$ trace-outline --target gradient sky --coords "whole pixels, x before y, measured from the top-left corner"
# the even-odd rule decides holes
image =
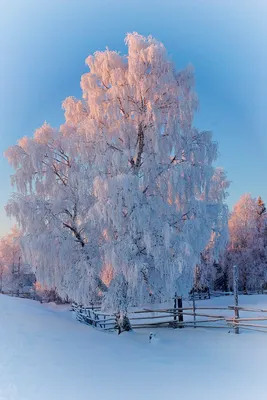
[[[5,233],[11,225],[5,214],[4,207],[11,192],[9,177],[12,172],[2,155],[8,146],[15,144],[20,137],[32,134],[45,120],[56,127],[64,120],[61,105],[64,98],[70,95],[80,97],[80,75],[87,71],[84,60],[89,54],[107,47],[125,53],[124,37],[127,32],[135,31],[144,35],[151,34],[164,43],[177,67],[182,69],[189,63],[194,65],[196,77],[196,88],[200,101],[200,108],[195,124],[202,129],[212,129],[215,140],[219,142],[220,156],[217,165],[224,166],[232,183],[228,201],[230,208],[244,192],[249,192],[254,196],[260,195],[267,201],[267,116],[266,112],[267,64],[267,0],[213,0],[39,0],[1,0],[0,11],[0,196],[0,235]]]

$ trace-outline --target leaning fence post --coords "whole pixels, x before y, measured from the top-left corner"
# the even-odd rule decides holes
[[[178,297],[178,314],[179,328],[183,328],[183,308],[182,297]]]
[[[234,297],[234,302],[235,302],[234,306],[235,314],[235,320],[234,324],[235,328],[235,334],[239,334],[239,330],[238,321],[239,317],[238,300],[238,269],[236,265],[234,266],[233,267],[233,279]]]

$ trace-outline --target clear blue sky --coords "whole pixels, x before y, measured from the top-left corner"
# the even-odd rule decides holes
[[[164,43],[176,64],[177,68],[182,68],[191,62],[195,68],[196,86],[200,101],[200,110],[195,121],[200,128],[213,130],[215,139],[219,142],[220,154],[218,164],[225,168],[232,183],[230,190],[229,205],[233,205],[244,192],[249,192],[254,196],[261,195],[267,202],[267,114],[266,110],[267,66],[267,2],[258,0],[105,0],[2,0],[0,8],[0,155],[21,136],[33,134],[34,130],[46,120],[56,127],[63,121],[62,100],[69,95],[80,96],[80,75],[87,70],[84,61],[87,56],[97,50],[104,50],[106,46],[125,53],[124,38],[126,33],[136,31],[145,35],[151,34]],[[5,159],[0,158],[0,236],[11,226],[5,215],[4,207],[11,192],[9,178],[11,171]]]

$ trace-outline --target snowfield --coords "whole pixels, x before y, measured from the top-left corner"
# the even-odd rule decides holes
[[[0,295],[0,400],[92,400],[96,399],[121,400],[155,400],[168,398],[179,399],[209,399],[218,400],[223,399],[262,400],[267,398],[266,374],[267,370],[267,334],[242,330],[240,335],[235,335],[227,329],[154,329],[158,337],[149,343],[149,329],[120,335],[101,332],[77,322],[66,306],[42,305],[37,302]],[[267,296],[243,296],[240,301],[241,305],[267,308]],[[207,304],[218,305],[230,305],[234,302],[231,297],[202,301],[201,305]]]

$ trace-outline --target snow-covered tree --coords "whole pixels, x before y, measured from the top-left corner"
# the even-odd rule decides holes
[[[210,239],[201,253],[200,259],[198,265],[196,266],[194,288],[196,290],[202,290],[207,288],[212,289],[216,289],[217,284],[222,280],[222,276],[224,275],[223,268],[224,257],[228,242],[228,208],[224,201],[228,195],[227,190],[230,184],[223,169],[221,168],[216,168],[211,183],[209,193],[209,199],[220,206],[220,211],[217,216],[217,218],[214,222],[211,232]]]
[[[31,270],[28,264],[24,261],[22,252],[21,243],[21,233],[15,226],[8,234],[0,239],[0,292],[5,291],[11,291],[14,293],[18,294],[22,291],[27,284],[27,280],[26,276],[30,274]],[[28,285],[31,286],[32,282]]]
[[[82,163],[71,132],[67,132],[63,125],[61,130],[52,129],[46,122],[41,128],[36,130],[34,137],[21,139],[16,146],[10,148],[6,154],[11,164],[16,171],[12,178],[12,182],[17,188],[7,207],[8,214],[16,218],[24,233],[23,242],[24,256],[35,268],[37,279],[42,285],[56,289],[63,298],[67,296],[78,301],[87,302],[96,296],[101,283],[98,274],[99,259],[98,255],[97,236],[92,234],[88,241],[88,213],[93,202],[91,167],[90,162]]]
[[[211,233],[222,213],[222,197],[209,196],[213,183],[214,169],[212,164],[217,154],[217,146],[211,139],[211,132],[199,132],[193,125],[193,117],[198,103],[193,89],[193,75],[190,68],[176,73],[163,45],[151,37],[145,38],[135,33],[127,35],[128,56],[124,57],[113,51],[98,52],[93,56],[88,57],[87,61],[90,71],[82,77],[83,98],[89,114],[81,125],[90,139],[96,133],[100,157],[96,161],[100,172],[94,182],[96,202],[91,212],[97,224],[101,224],[107,233],[104,248],[105,257],[110,261],[114,269],[114,279],[122,273],[128,283],[127,295],[129,304],[142,303],[150,298],[159,300],[169,298],[177,291],[182,294],[187,291],[192,282],[193,268],[210,238]],[[107,303],[111,303],[117,292],[112,285],[106,296]]]
[[[261,199],[252,198],[250,194],[244,194],[235,206],[233,211],[229,220],[230,244],[227,254],[227,264],[230,269],[233,264],[239,265],[239,278],[242,290],[246,293],[248,289],[257,289],[261,288],[265,281],[266,277],[267,258],[266,245],[266,235],[267,219],[265,206]]]
[[[210,132],[197,130],[192,123],[197,106],[197,99],[193,89],[194,80],[191,67],[177,72],[162,43],[151,37],[147,38],[134,33],[126,36],[128,52],[126,57],[112,51],[97,52],[86,60],[90,71],[82,76],[81,85],[83,96],[81,101],[71,97],[64,100],[65,122],[58,131],[46,124],[37,131],[32,139],[24,138],[15,146],[8,150],[7,155],[15,171],[13,182],[17,189],[7,208],[9,214],[15,217],[25,233],[24,248],[36,269],[37,279],[51,287],[56,287],[59,293],[84,304],[104,297],[103,303],[106,307],[119,308],[125,313],[129,305],[139,305],[149,301],[170,299],[176,291],[180,294],[186,293],[192,284],[194,267],[200,259],[200,254],[209,245],[212,236],[214,255],[225,241],[224,221],[227,214],[224,202],[226,188],[223,177],[223,171],[214,169],[213,164],[217,156],[217,147]],[[108,267],[110,278],[106,286],[103,281]]]

